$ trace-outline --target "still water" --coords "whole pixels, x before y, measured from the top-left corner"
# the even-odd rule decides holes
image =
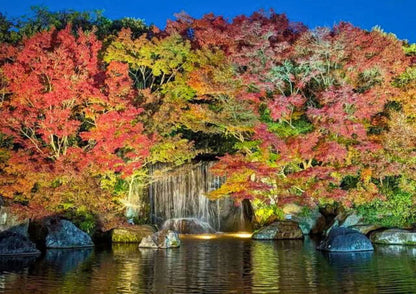
[[[227,237],[210,239],[184,238],[181,248],[164,250],[138,249],[136,245],[114,245],[110,248],[74,250],[49,250],[42,257],[35,259],[10,259],[0,258],[0,293],[89,293],[156,293],[160,294],[179,293],[339,293],[416,293],[416,248],[396,246],[377,247],[374,253],[336,254],[324,254],[315,250],[316,243],[309,239],[302,241],[258,241]]]

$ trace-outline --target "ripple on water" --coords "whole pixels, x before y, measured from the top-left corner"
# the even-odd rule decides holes
[[[184,238],[180,248],[167,250],[138,249],[136,245],[113,245],[112,248],[83,250],[49,251],[43,256],[37,259],[18,262],[18,267],[2,262],[0,266],[0,293],[70,293],[85,294],[100,293],[106,294],[115,293],[129,294],[134,293],[246,293],[255,294],[282,293],[286,294],[297,293],[323,294],[328,293],[414,293],[416,288],[416,251],[414,247],[394,246],[377,246],[374,252],[346,254],[328,254],[315,250],[316,244],[310,239],[290,241],[256,241],[223,235],[212,238]]]

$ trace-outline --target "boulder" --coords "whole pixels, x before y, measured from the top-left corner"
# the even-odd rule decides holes
[[[271,224],[267,226],[262,228],[253,234],[252,238],[258,240],[266,240],[289,239],[298,239],[303,238],[303,234],[297,222],[288,220],[284,221],[278,221]]]
[[[342,220],[340,220],[340,226],[343,227],[350,227],[362,224],[362,216],[358,215],[354,213],[350,213],[352,214],[348,214],[342,217]]]
[[[148,225],[136,225],[134,226],[122,227],[113,229],[111,232],[111,241],[114,243],[140,243],[144,237],[146,237],[151,235],[155,232],[154,228]]]
[[[340,227],[351,228],[356,230],[366,235],[372,231],[382,228],[381,227],[377,225],[371,224],[366,223],[361,216],[355,213],[347,213],[343,212],[336,216],[333,221],[330,227],[326,230],[326,235],[328,235],[331,230],[336,227]]]
[[[306,214],[303,210],[302,207],[295,204],[288,204],[284,206],[283,211],[285,214],[285,218],[292,220],[297,222],[304,235],[315,234],[321,234],[325,230],[326,222],[325,218],[319,211],[318,207],[310,209]]]
[[[15,214],[13,214],[9,207],[1,207],[0,205],[0,232],[5,231],[12,231],[28,237],[28,235],[29,219],[22,220],[18,218]]]
[[[410,231],[402,229],[386,229],[388,230],[380,231],[376,231],[372,233],[371,232],[370,238],[373,243],[380,244],[403,245],[416,245],[416,232],[414,231]]]
[[[162,230],[171,230],[177,232],[181,234],[199,234],[216,233],[215,229],[212,228],[211,225],[196,218],[174,218],[166,221],[165,222],[162,227]]]
[[[14,256],[23,255],[39,255],[40,251],[36,247],[34,243],[29,240],[26,236],[10,231],[4,231],[0,233],[0,255],[10,255]]]
[[[332,252],[344,252],[367,251],[375,250],[374,249],[370,240],[366,236],[355,230],[348,228],[336,227],[331,230],[326,238],[321,242],[317,248],[319,250],[327,251]]]
[[[52,219],[48,219],[45,223],[48,232],[47,233],[45,242],[46,248],[73,248],[90,247],[94,246],[91,238],[89,235],[78,228],[71,222],[67,220]]]
[[[174,248],[179,247],[181,242],[180,241],[178,233],[175,232],[171,230],[162,230],[157,232],[150,236],[144,237],[140,243],[139,246],[141,248],[150,248],[157,249]]]
[[[383,227],[373,224],[358,224],[350,227],[355,230],[356,230],[365,235],[368,235],[370,232],[375,231]]]

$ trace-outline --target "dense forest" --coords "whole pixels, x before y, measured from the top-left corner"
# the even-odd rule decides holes
[[[226,182],[209,196],[213,199],[231,196],[238,205],[243,199],[250,199],[260,218],[279,214],[282,206],[292,202],[306,207],[335,205],[357,210],[371,221],[389,225],[410,225],[416,221],[416,46],[375,28],[369,32],[344,22],[330,28],[309,29],[302,24],[289,21],[285,15],[262,11],[228,20],[210,13],[199,19],[181,13],[162,30],[133,18],[110,20],[98,12],[53,12],[36,7],[33,16],[12,20],[0,15],[0,196],[21,215],[34,218],[55,214],[100,220],[106,228],[119,221],[124,211],[123,202],[134,179],[146,183],[149,167],[157,162],[177,166],[193,160],[218,159],[211,172],[226,177]]]

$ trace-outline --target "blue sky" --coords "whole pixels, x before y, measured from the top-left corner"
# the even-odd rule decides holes
[[[31,5],[43,5],[52,10],[72,9],[77,10],[85,10],[104,9],[104,15],[110,18],[134,17],[144,19],[147,24],[154,24],[161,28],[165,25],[167,19],[174,19],[174,14],[183,11],[197,18],[206,13],[211,12],[225,16],[230,19],[237,15],[244,14],[249,14],[261,8],[266,9],[272,8],[278,13],[286,13],[290,20],[302,22],[312,28],[319,26],[331,26],[340,21],[347,21],[365,29],[370,29],[377,24],[387,32],[392,32],[402,39],[406,39],[412,42],[416,42],[416,0],[346,0],[342,1],[334,0],[237,0],[230,1],[220,0],[201,1],[197,0],[161,0],[157,1],[143,0],[130,1],[126,0],[68,0],[64,1],[54,0],[0,0],[0,11],[10,17],[14,17],[29,13]]]

